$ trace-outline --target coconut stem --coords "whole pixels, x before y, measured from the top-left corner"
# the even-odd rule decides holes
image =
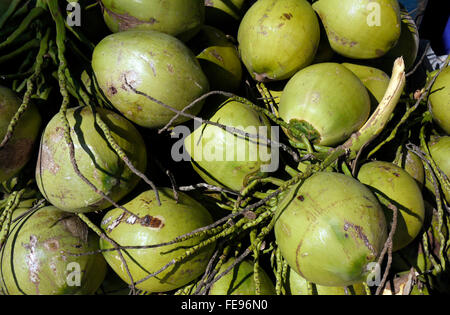
[[[191,114],[185,112],[187,107],[180,111],[145,93],[136,89],[131,85],[129,83],[125,77],[125,83],[127,87],[131,89],[134,93],[145,97],[151,101],[156,103],[173,112],[179,115],[202,122],[201,123],[212,125],[218,127],[227,131],[231,133],[238,134],[246,138],[256,139],[260,142],[265,141],[267,146],[274,145],[279,147],[291,155],[295,161],[299,161],[298,155],[291,148],[284,144],[272,139],[269,139],[259,134],[252,134],[244,131],[237,128],[224,125],[219,123],[206,120]],[[230,93],[218,91],[212,91],[200,97],[199,99],[202,99],[212,94],[229,95],[234,96],[230,99],[240,102],[245,105],[248,105],[259,112],[264,111],[264,109],[260,108],[244,98],[236,96]],[[265,112],[266,115],[274,116],[271,113]],[[189,107],[193,104],[191,103],[188,107]],[[195,103],[198,99],[194,101]]]
[[[20,119],[28,108],[31,97],[34,91],[35,83],[37,79],[41,73],[44,60],[44,55],[47,53],[50,33],[50,29],[47,29],[45,34],[40,43],[40,49],[36,58],[36,62],[34,68],[34,73],[26,80],[27,84],[27,90],[23,98],[22,102],[17,111],[9,123],[7,131],[0,145],[0,150],[6,146],[6,145],[12,137],[15,129]]]
[[[1,43],[0,44],[0,50],[12,44],[17,39],[26,31],[27,31],[31,23],[45,12],[46,11],[42,8],[36,7],[31,10],[27,16],[23,19],[21,23],[15,30],[6,40]]]
[[[7,21],[13,14],[16,10],[22,0],[12,0],[9,6],[5,12],[0,16],[0,29],[2,29]]]
[[[0,238],[0,248],[2,248],[9,234],[11,224],[12,220],[12,214],[19,204],[22,197],[26,190],[22,189],[23,190],[13,192],[9,197],[5,208],[0,218],[0,231],[1,229]]]
[[[395,61],[390,82],[383,98],[375,111],[369,119],[360,130],[355,133],[342,145],[338,147],[335,151],[342,152],[347,150],[350,154],[350,158],[355,158],[359,150],[365,145],[373,140],[381,133],[388,121],[399,100],[405,85],[405,74],[404,69],[405,67],[403,59],[400,57]]]

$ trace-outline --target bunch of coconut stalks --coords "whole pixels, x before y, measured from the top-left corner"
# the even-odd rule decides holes
[[[291,274],[300,273],[307,279],[300,294],[321,294],[325,287],[341,287],[341,294],[420,294],[448,292],[450,241],[449,206],[450,180],[432,153],[433,138],[440,133],[428,108],[428,102],[435,80],[448,64],[448,59],[442,69],[429,75],[422,89],[411,91],[405,89],[408,79],[414,76],[414,69],[406,74],[403,58],[398,58],[393,65],[391,78],[385,94],[364,125],[339,145],[332,147],[318,145],[311,131],[282,119],[278,112],[279,100],[265,83],[246,80],[246,97],[225,91],[209,91],[183,109],[177,109],[135,87],[132,81],[125,80],[124,89],[172,111],[175,118],[151,137],[170,139],[175,119],[180,117],[217,127],[249,141],[258,137],[238,128],[190,113],[189,109],[201,101],[220,96],[250,108],[293,137],[265,140],[266,145],[279,150],[283,167],[269,176],[252,177],[238,190],[203,182],[192,182],[184,185],[190,178],[177,176],[177,172],[155,157],[149,170],[143,171],[129,147],[123,148],[115,136],[118,130],[111,130],[110,116],[97,114],[105,110],[115,110],[98,83],[91,66],[91,57],[95,46],[79,27],[70,26],[66,21],[65,3],[55,0],[22,1],[13,0],[0,17],[0,84],[9,88],[20,98],[20,104],[8,121],[0,143],[0,179],[3,179],[4,166],[20,168],[14,175],[1,183],[0,208],[1,286],[4,294],[27,293],[25,289],[16,291],[6,277],[10,266],[5,263],[13,250],[8,241],[16,237],[22,221],[53,205],[37,186],[35,165],[43,162],[44,152],[37,153],[41,127],[56,118],[62,143],[67,149],[67,165],[98,199],[119,211],[107,221],[102,210],[66,213],[87,226],[90,234],[96,235],[102,246],[90,246],[86,251],[63,250],[64,257],[71,259],[103,255],[121,266],[125,291],[135,294],[154,294],[199,295],[220,292],[219,284],[238,267],[250,262],[250,278],[255,294],[295,294]],[[291,245],[279,241],[284,227],[279,225],[290,201],[301,202],[310,195],[300,193],[308,180],[325,173],[337,173],[350,179],[363,181],[358,175],[366,162],[385,161],[404,169],[406,157],[413,154],[422,169],[422,183],[417,184],[423,196],[425,208],[423,224],[412,241],[401,250],[395,250],[395,233],[405,228],[401,206],[392,201],[386,205],[393,214],[385,221],[386,235],[374,241],[355,225],[345,228],[356,243],[366,245],[362,252],[369,254],[373,269],[364,268],[344,285],[337,285],[332,276],[324,280],[325,286],[312,281],[316,272],[313,265],[304,271],[302,265],[297,269],[288,253]],[[127,203],[119,202],[97,185],[78,163],[77,151],[84,149],[74,140],[73,123],[68,113],[81,105],[80,117],[92,115],[98,133],[128,171],[140,180],[139,188],[153,193],[151,200],[156,208],[171,199],[182,205],[185,193],[201,203],[211,212],[216,211],[209,223],[179,234],[164,242],[139,245],[121,243],[113,234],[112,222],[120,223],[119,213],[143,226],[158,224],[157,217],[139,217],[139,211],[127,209]],[[200,275],[179,287],[158,292],[145,289],[142,284],[152,279],[163,279],[185,264],[195,264],[200,254],[206,262]],[[137,266],[132,254],[147,250],[170,251],[178,246],[184,247],[175,256],[153,271],[143,266],[137,277],[131,270]],[[98,286],[85,292],[102,294]],[[28,122],[25,135],[20,131],[26,118]],[[306,252],[293,260],[299,262],[307,256]],[[171,183],[169,190],[159,189],[167,182]],[[16,146],[19,137],[28,140]],[[299,252],[301,239],[295,245]],[[148,160],[154,158],[149,150]]]

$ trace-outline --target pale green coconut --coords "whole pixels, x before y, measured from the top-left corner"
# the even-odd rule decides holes
[[[275,238],[282,255],[293,270],[309,282],[324,286],[344,287],[365,281],[374,262],[376,262],[387,238],[387,230],[385,217],[381,205],[370,190],[354,178],[339,173],[319,172],[293,187],[278,206],[275,216]]]
[[[365,123],[370,114],[370,97],[365,87],[359,78],[344,66],[336,63],[322,63],[313,65],[301,70],[289,80],[282,93],[279,108],[279,115],[286,122],[306,133],[310,140],[318,144],[326,146],[333,146],[345,140]],[[291,133],[287,132],[288,136],[295,139]]]
[[[1,265],[0,285],[4,293],[10,295],[89,295],[94,294],[101,284],[107,272],[107,265],[102,255],[98,251],[99,237],[77,216],[60,210],[51,206],[29,212],[30,208],[20,208],[15,210],[12,218],[18,220],[12,224],[10,233],[1,252],[0,267]]]
[[[338,53],[346,57],[358,59],[371,59],[380,57],[384,55],[395,46],[400,37],[401,31],[401,27],[400,8],[397,0],[320,0],[313,3],[313,7],[320,17],[325,27],[331,47]]]
[[[143,1],[139,0],[101,0],[104,11],[104,20],[113,33],[135,29],[142,30],[153,30],[169,34],[178,37],[183,40],[188,40],[199,31],[204,22],[205,16],[205,10],[203,0],[147,0]]]
[[[436,124],[448,135],[450,135],[450,67],[446,67],[448,68],[443,69],[436,79],[431,90],[429,98],[429,109]]]
[[[209,120],[253,134],[258,135],[259,139],[253,138],[246,138],[240,135],[206,123],[201,125],[184,140],[185,148],[191,159],[194,168],[206,182],[239,191],[246,185],[251,178],[265,176],[264,166],[271,164],[271,151],[267,141],[270,137],[270,126],[266,118],[247,106],[237,101],[228,100],[222,104]]]
[[[268,81],[288,79],[298,71],[312,63],[319,45],[320,37],[320,29],[317,17],[307,0],[258,0],[245,14],[239,27],[238,34],[239,49],[242,60],[252,77],[258,81]]]
[[[142,193],[123,206],[132,213],[131,214],[117,208],[109,211],[102,220],[101,226],[107,236],[123,246],[141,246],[154,245],[172,241],[177,237],[206,226],[213,222],[211,215],[202,205],[187,195],[179,192],[178,201],[174,198],[172,189],[166,188],[158,188],[161,205],[159,205],[153,190]],[[124,257],[134,282],[135,281],[143,280],[146,276],[159,270],[174,259],[186,253],[187,249],[199,244],[206,237],[198,236],[184,241],[162,247],[134,249],[129,249]],[[214,249],[214,244],[205,247],[185,260],[170,267],[155,277],[151,277],[135,286],[148,292],[164,292],[173,290],[185,285],[200,276],[205,270]],[[124,281],[131,285],[130,277],[125,268],[123,262],[115,251],[105,251],[103,254],[108,264],[120,277]],[[103,239],[99,241],[101,249],[110,249],[114,247],[107,241]]]
[[[156,102],[136,93],[129,86],[154,98],[177,110],[181,110],[202,95],[209,91],[209,82],[193,52],[181,41],[170,35],[154,31],[127,31],[110,35],[103,39],[95,48],[92,60],[92,66],[101,89],[112,104],[116,108],[128,119],[141,126],[151,128],[160,128],[169,122],[176,113]],[[200,102],[185,112],[194,115],[198,113],[204,104]],[[190,119],[181,115],[174,123],[179,124]]]
[[[133,173],[110,145],[105,136],[96,122],[96,115],[101,118],[110,130],[112,137],[125,153],[135,168],[141,172],[145,172],[147,161],[147,155],[145,145],[142,137],[134,126],[122,116],[109,110],[98,108],[95,115],[89,107],[78,107],[67,110],[67,117],[71,131],[71,136],[74,146],[76,164],[81,174],[99,190],[111,199],[116,202],[133,190],[138,183],[140,178]],[[110,202],[105,199],[77,174],[71,161],[69,147],[66,141],[63,121],[61,115],[57,113],[46,127],[42,136],[36,171],[36,181],[42,195],[52,204],[62,210],[76,213],[98,211],[110,206]]]

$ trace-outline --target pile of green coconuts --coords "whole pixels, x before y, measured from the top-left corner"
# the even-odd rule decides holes
[[[431,294],[450,293],[450,68],[447,61],[441,69],[420,75],[419,33],[413,19],[396,0],[32,0],[2,0],[0,6],[0,293],[6,295],[115,294],[170,295],[307,295]],[[256,153],[265,151],[277,168],[267,168],[268,161]],[[212,154],[223,159],[205,158],[205,147]]]

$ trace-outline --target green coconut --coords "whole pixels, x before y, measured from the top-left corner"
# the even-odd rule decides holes
[[[288,291],[290,295],[310,295],[312,289],[312,295],[366,295],[365,287],[364,287],[363,283],[357,283],[348,287],[338,287],[322,286],[310,283],[291,269],[287,272],[289,272],[288,283],[287,282]],[[311,285],[311,288],[309,289],[308,285]]]
[[[107,236],[122,246],[143,246],[159,244],[171,241],[177,237],[208,225],[213,222],[211,215],[202,205],[187,195],[179,192],[178,200],[174,199],[172,189],[158,188],[161,205],[158,205],[154,191],[145,191],[123,206],[133,214],[129,214],[121,209],[110,210],[103,218],[101,226]],[[204,272],[214,248],[213,243],[179,263],[175,264],[156,276],[137,284],[136,288],[149,292],[164,292],[176,289],[194,280]],[[162,247],[134,249],[127,250],[127,254],[123,255],[134,282],[136,282],[157,271],[173,260],[186,253],[187,249],[200,243],[205,237],[194,237],[185,241]],[[103,254],[108,264],[120,277],[124,281],[131,285],[130,278],[120,258],[115,251],[105,251]],[[100,239],[100,249],[110,249],[114,247],[108,241]]]
[[[388,87],[390,81],[390,77],[383,71],[379,69],[373,67],[355,64],[347,63],[343,63],[342,65],[354,73],[362,82],[367,89],[369,93],[371,100],[371,107],[372,111],[374,111],[383,98]]]
[[[369,187],[375,194],[384,207],[385,214],[388,222],[392,223],[394,207],[398,210],[396,230],[393,239],[393,246],[392,250],[396,251],[403,248],[413,241],[422,229],[425,217],[425,207],[424,202],[420,188],[414,178],[403,169],[393,163],[380,161],[375,161],[364,164],[358,172],[358,180]]]
[[[229,30],[234,34],[238,27],[247,7],[246,4],[246,0],[204,0],[205,6],[205,23],[212,26],[216,27],[224,31]]]
[[[216,90],[234,92],[239,88],[242,78],[242,68],[240,58],[236,47],[231,43],[223,32],[213,27],[204,25],[201,30],[189,43],[189,47],[196,53],[202,69],[209,81],[211,90]]]
[[[186,45],[174,37],[166,34],[154,31],[128,31],[110,35],[103,39],[96,47],[93,54],[92,65],[100,87],[112,104],[116,108],[127,118],[140,126],[152,128],[159,128],[167,124],[175,114],[173,111],[141,95],[136,94],[129,86],[178,110],[182,110],[192,102],[209,90],[209,83],[196,57]],[[201,110],[203,103],[199,102],[187,111],[187,113],[195,115]],[[178,124],[186,121],[190,118],[181,116],[173,123]]]
[[[258,81],[267,81],[288,79],[299,70],[311,64],[315,56],[320,40],[320,29],[318,19],[307,0],[259,0],[245,14],[239,27],[238,34],[239,49],[242,60],[252,77]]]
[[[408,150],[405,152],[401,152],[399,156],[394,163],[402,168],[415,179],[421,189],[424,185],[425,179],[425,172],[422,161],[419,156],[412,152]]]
[[[271,150],[266,139],[270,139],[270,125],[266,118],[251,108],[237,101],[227,100],[211,116],[209,120],[256,135],[260,138],[245,138],[241,135],[235,134],[230,130],[225,130],[219,127],[207,124],[203,124],[193,131],[189,136],[185,138],[184,145],[187,152],[191,158],[192,165],[197,172],[207,183],[229,188],[238,191],[252,178],[259,177],[265,175],[264,167],[271,163]]]
[[[244,260],[233,267],[231,270],[212,285],[209,291],[209,295],[256,295],[256,284],[254,278],[254,264],[248,260]],[[260,295],[275,295],[275,288],[273,282],[264,270],[259,266],[259,274]],[[219,275],[226,271],[235,262],[235,258],[232,258],[222,265],[217,274]]]
[[[444,136],[440,137],[436,137],[432,138],[428,145],[431,156],[434,161],[439,169],[443,172],[447,178],[450,178],[450,158],[449,160],[450,152],[450,136]],[[427,170],[426,175],[425,186],[435,195],[435,190],[432,177]],[[444,195],[446,200],[450,203],[450,191],[445,189],[442,187]]]
[[[104,20],[112,32],[120,32],[130,30],[151,30],[166,33],[177,37],[183,40],[188,40],[199,31],[204,22],[205,16],[205,9],[203,0],[148,0],[144,1],[138,0],[101,0],[102,5],[104,12]]]
[[[345,140],[365,123],[369,116],[370,110],[370,97],[364,85],[358,77],[342,65],[335,63],[322,63],[309,66],[301,70],[289,80],[283,91],[279,107],[279,114],[282,119],[302,131],[308,131],[310,140],[317,144],[328,146],[333,146]],[[293,137],[288,131],[288,136]]]
[[[380,57],[384,55],[393,48],[399,39],[401,32],[401,27],[400,8],[397,0],[320,0],[313,3],[313,8],[318,14],[325,27],[331,47],[338,53],[346,57],[357,59],[371,59]]]
[[[41,117],[37,109],[33,104],[29,104],[28,108],[20,119],[9,142],[0,150],[0,182],[3,182],[15,176],[26,164],[32,158],[32,151],[40,130],[41,122]],[[19,108],[22,102],[13,91],[6,87],[0,85],[0,143],[2,142],[7,132],[11,120]]]
[[[352,177],[337,173],[327,172],[318,172],[293,187],[279,206],[275,215],[275,238],[283,256],[292,270],[310,282],[323,286],[333,286],[344,287],[365,281],[373,262],[377,261],[379,255],[387,238],[387,231],[386,222],[382,208],[377,199],[369,189]]]
[[[112,138],[120,146],[136,169],[145,173],[147,157],[144,141],[135,127],[127,120],[120,115],[109,110],[98,108],[95,115],[89,107],[78,107],[67,110],[67,117],[71,131],[71,137],[74,143],[75,159],[80,172],[99,190],[116,202],[129,193],[138,183],[139,177],[132,172],[109,144],[105,136],[96,122],[96,117],[100,117],[110,130]],[[62,117],[58,113],[47,125],[42,136],[36,171],[36,181],[42,195],[52,204],[62,210],[70,212],[89,212],[102,210],[111,205],[76,173],[71,162],[69,147],[66,143]]]
[[[206,11],[207,19],[209,14],[215,18],[219,17],[219,12],[221,13],[220,15],[225,15],[233,18],[236,20],[240,20],[242,17],[243,10],[246,0],[203,0],[206,7]]]
[[[438,76],[435,81],[431,90],[429,98],[429,109],[436,124],[448,135],[450,135],[450,67],[446,67]]]
[[[87,295],[94,294],[100,286],[107,272],[107,265],[102,255],[97,253],[99,237],[89,229],[87,225],[75,215],[60,210],[52,206],[48,206],[31,212],[26,208],[16,209],[13,215],[13,220],[19,218],[11,227],[10,233],[4,246],[1,250],[1,268],[0,272],[1,288],[5,294],[14,295]]]

